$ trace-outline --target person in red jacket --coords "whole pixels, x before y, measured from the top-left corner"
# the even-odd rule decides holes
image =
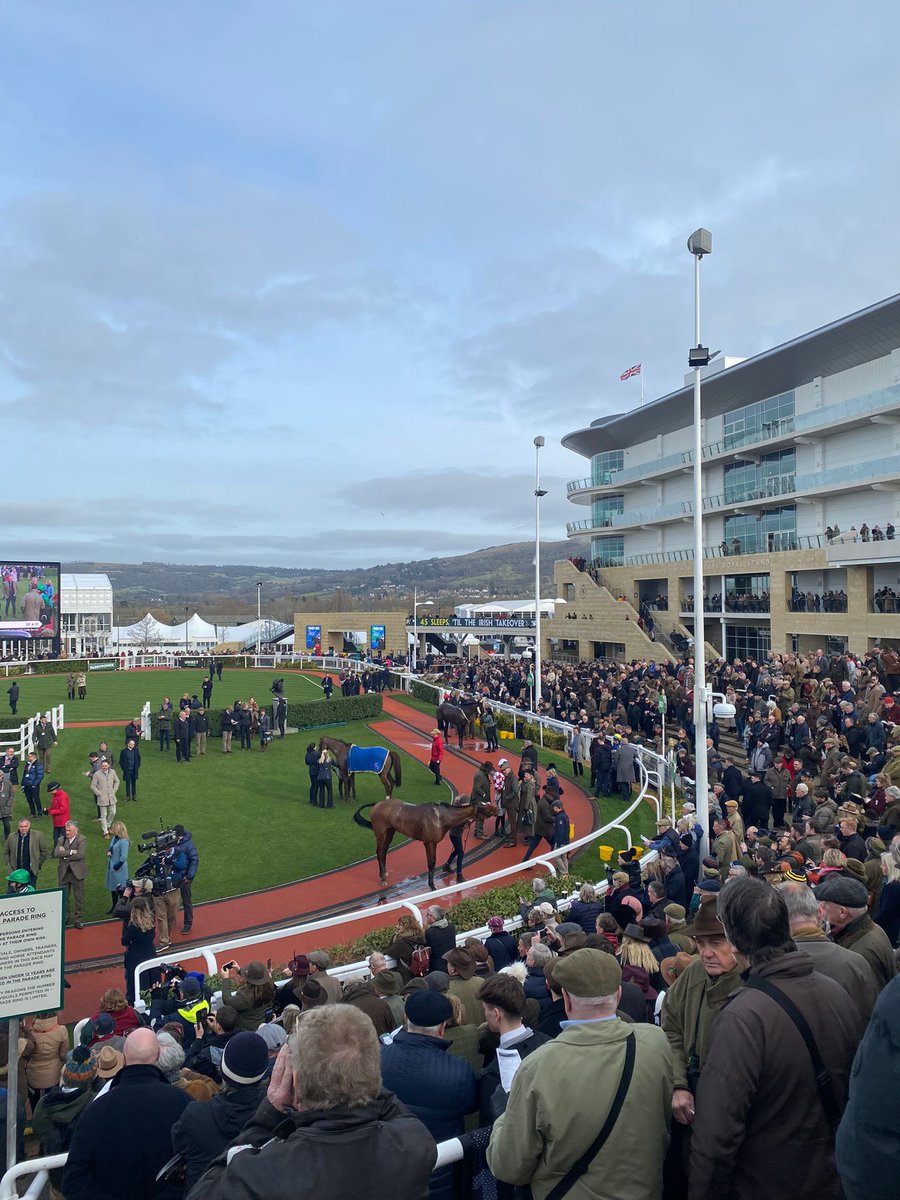
[[[57,781],[49,783],[48,790],[52,798],[50,807],[47,811],[52,819],[54,846],[59,840],[64,838],[66,825],[70,818],[70,798]]]
[[[429,770],[434,774],[434,782],[436,786],[442,782],[441,769],[441,765],[444,755],[444,744],[439,729],[436,728],[432,730],[432,742],[430,754]]]

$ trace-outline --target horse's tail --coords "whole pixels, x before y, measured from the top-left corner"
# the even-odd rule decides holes
[[[398,753],[394,750],[390,750],[390,757],[392,769],[395,781],[395,786],[399,788],[402,782],[401,771],[401,759]]]
[[[353,813],[353,820],[359,825],[365,828],[373,829],[373,823],[361,815],[364,810],[373,807],[373,803],[368,803],[363,805]]]

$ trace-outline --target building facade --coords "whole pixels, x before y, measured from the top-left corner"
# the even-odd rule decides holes
[[[86,654],[101,655],[110,652],[113,623],[113,587],[107,574],[82,574],[60,573],[60,630],[62,650],[66,657],[79,657]]]
[[[826,647],[864,652],[877,643],[900,641],[900,471],[900,295],[749,359],[725,359],[704,369],[702,449],[706,637],[711,651],[730,657]],[[627,624],[652,624],[657,642],[674,649],[693,626],[692,376],[683,388],[631,412],[605,417],[564,437],[562,444],[589,459],[590,476],[568,484],[569,498],[591,514],[568,525],[569,537],[591,537],[590,584],[617,598],[620,621],[597,637],[565,639],[580,646],[574,657],[591,657],[581,642],[647,648],[639,630],[622,629]],[[565,566],[556,578],[560,596],[575,597],[577,582]],[[547,632],[552,638],[561,634],[559,618]]]

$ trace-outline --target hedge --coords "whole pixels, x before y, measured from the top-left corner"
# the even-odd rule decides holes
[[[527,898],[532,892],[531,879],[525,879],[463,900],[446,908],[446,914],[459,932],[485,927],[490,916],[499,915],[507,919],[519,919],[519,896]],[[373,952],[386,950],[395,937],[395,924],[379,928],[349,942],[323,945],[329,954],[332,967],[363,961]],[[575,874],[546,876],[546,886],[559,898],[570,896],[584,881]],[[277,981],[283,979],[283,964],[272,964],[272,976]],[[222,976],[212,975],[207,981],[212,991],[221,986]],[[323,931],[323,936],[327,937],[327,931]]]
[[[287,707],[287,725],[299,729],[310,728],[354,721],[375,719],[382,714],[382,696],[378,693],[369,693],[364,695],[349,697],[336,697],[331,700],[319,700],[302,703],[289,703]],[[209,710],[210,736],[221,736],[221,722],[222,710]],[[151,716],[152,734],[156,738],[158,730],[157,712]],[[173,710],[173,719],[177,719],[177,710]]]

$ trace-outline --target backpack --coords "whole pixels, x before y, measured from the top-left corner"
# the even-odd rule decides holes
[[[431,949],[425,945],[417,945],[413,950],[411,956],[409,970],[412,977],[421,978],[428,974],[431,968]]]

